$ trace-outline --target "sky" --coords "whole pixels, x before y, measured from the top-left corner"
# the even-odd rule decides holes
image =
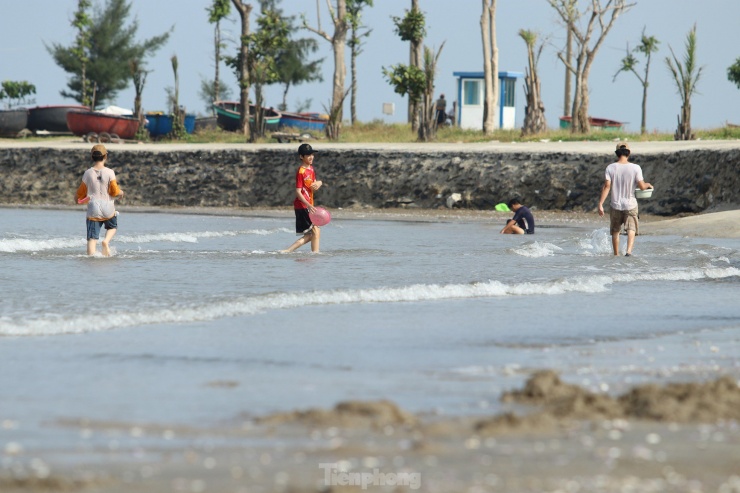
[[[727,122],[740,124],[740,89],[727,79],[727,69],[740,55],[740,0],[633,0],[634,6],[619,18],[597,54],[589,80],[591,116],[626,122],[626,130],[639,132],[641,116],[642,85],[634,74],[623,72],[613,81],[628,47],[638,46],[642,30],[661,41],[650,67],[646,125],[649,131],[674,132],[681,102],[665,60],[672,49],[680,59],[684,56],[686,35],[697,24],[698,60],[703,69],[697,93],[692,99],[692,127],[697,128],[718,128]],[[199,98],[201,80],[214,78],[213,25],[208,23],[206,9],[210,0],[132,0],[132,18],[139,20],[138,39],[143,40],[175,28],[167,44],[145,63],[150,72],[143,94],[144,111],[166,111],[167,88],[175,85],[170,59],[175,54],[179,60],[180,101],[191,113],[206,114],[206,103]],[[77,5],[77,0],[0,0],[0,80],[25,80],[36,85],[35,105],[74,104],[72,100],[61,98],[60,91],[65,88],[69,77],[53,60],[45,47],[54,43],[70,46],[76,34],[70,23]],[[535,30],[546,43],[538,66],[547,121],[555,129],[563,112],[564,68],[556,55],[565,45],[565,32],[548,0],[498,0],[497,31],[500,70],[524,72],[526,65],[526,46],[517,33],[521,29]],[[364,121],[406,122],[406,100],[395,93],[382,74],[383,67],[408,62],[408,45],[395,34],[392,16],[402,16],[412,3],[408,0],[374,0],[375,6],[366,10],[362,19],[372,31],[358,60],[358,120]],[[480,0],[419,0],[427,21],[426,45],[438,48],[444,43],[436,77],[436,89],[451,101],[456,95],[455,71],[483,71],[480,25],[481,5]],[[288,95],[289,110],[310,99],[310,111],[323,112],[330,102],[333,61],[330,43],[305,30],[297,30],[294,37],[315,37],[319,43],[318,58],[324,58],[322,69],[324,81],[292,87]],[[316,26],[317,2],[313,0],[282,0],[281,7],[287,15],[306,15],[310,25]],[[239,30],[238,15],[233,11],[230,19],[221,24],[228,52],[235,53]],[[232,99],[238,99],[236,77],[222,64],[220,79],[232,89]],[[517,83],[517,127],[522,125],[524,106],[523,80]],[[281,102],[282,88],[276,86],[266,89],[266,106],[276,106]],[[133,108],[134,89],[121,91],[113,105]],[[322,28],[330,29],[325,0],[319,0]],[[395,104],[393,116],[382,113],[384,103]],[[646,59],[637,53],[641,72]],[[349,107],[346,103],[344,117],[349,119]],[[100,6],[105,0],[92,0]]]

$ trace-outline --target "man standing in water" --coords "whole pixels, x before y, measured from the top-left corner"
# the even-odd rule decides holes
[[[298,153],[301,164],[297,172],[296,177],[294,208],[296,220],[296,234],[302,236],[281,253],[289,253],[309,242],[311,243],[311,250],[315,253],[319,252],[320,242],[320,229],[312,223],[308,213],[315,213],[314,200],[314,194],[322,185],[322,181],[317,180],[313,163],[315,150],[308,144],[304,143],[299,146]]]
[[[620,231],[623,225],[628,237],[625,256],[631,257],[635,238],[638,233],[638,204],[634,192],[636,187],[642,190],[654,187],[649,183],[644,182],[641,166],[629,162],[629,157],[631,153],[629,146],[626,142],[618,143],[615,152],[619,160],[606,167],[605,180],[601,192],[598,205],[599,216],[604,217],[603,203],[611,191],[610,231],[612,238],[613,252],[615,256],[619,255],[619,240]]]
[[[114,171],[106,166],[108,152],[103,144],[96,144],[91,151],[92,167],[85,172],[76,194],[78,203],[87,203],[87,255],[94,255],[102,226],[105,225],[106,230],[105,237],[102,243],[102,255],[110,256],[109,245],[117,230],[117,214],[113,198],[122,198],[124,193],[118,186]]]

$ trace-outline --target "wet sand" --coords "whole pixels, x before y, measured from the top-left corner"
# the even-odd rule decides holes
[[[351,401],[338,404],[334,409],[309,409],[263,416],[242,415],[214,429],[170,428],[160,425],[82,421],[53,423],[86,433],[112,433],[142,437],[176,436],[191,443],[183,448],[168,447],[163,439],[155,446],[110,448],[95,451],[95,462],[83,463],[76,450],[63,451],[68,465],[45,467],[41,458],[0,477],[1,491],[89,491],[110,493],[183,491],[221,492],[284,491],[295,492],[404,491],[454,492],[464,491],[601,492],[646,491],[696,492],[739,491],[737,452],[740,442],[740,386],[727,377],[704,383],[639,386],[617,397],[594,393],[563,382],[553,372],[541,371],[532,376],[523,388],[504,393],[503,400],[514,403],[512,411],[493,416],[443,417],[431,415],[411,415],[388,401]],[[6,446],[6,464],[11,460]]]
[[[740,210],[725,211],[691,216],[680,218],[649,222],[643,230],[643,233],[650,234],[673,235],[697,237],[736,238],[740,238]]]

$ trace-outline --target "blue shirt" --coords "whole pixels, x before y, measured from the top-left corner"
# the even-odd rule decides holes
[[[515,213],[514,217],[512,218],[517,224],[521,228],[528,234],[534,234],[535,230],[535,222],[532,214],[530,210],[525,206],[521,206]]]

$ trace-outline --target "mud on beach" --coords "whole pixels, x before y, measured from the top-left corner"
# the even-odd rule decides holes
[[[73,421],[55,423],[84,433],[114,433],[156,437],[171,434],[190,443],[179,451],[163,445],[142,447],[137,450],[98,450],[94,463],[79,462],[78,451],[70,450],[67,465],[55,464],[45,468],[20,460],[0,477],[1,491],[66,491],[125,492],[199,491],[218,492],[241,491],[329,492],[386,491],[458,492],[463,491],[605,491],[735,492],[740,488],[740,477],[736,453],[740,444],[740,386],[727,376],[706,382],[653,384],[637,386],[618,396],[594,392],[562,381],[552,370],[535,372],[521,388],[505,392],[502,398],[512,409],[493,416],[441,416],[406,412],[390,401],[345,401],[330,409],[306,409],[254,417],[247,412],[217,427],[205,429],[136,423]]]

